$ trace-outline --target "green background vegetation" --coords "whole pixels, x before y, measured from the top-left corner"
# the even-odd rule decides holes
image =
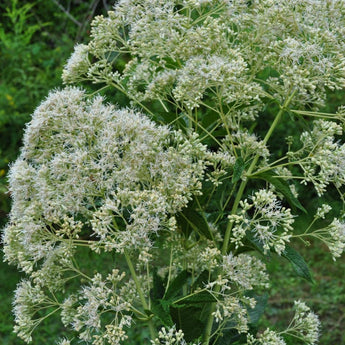
[[[24,127],[34,109],[48,93],[50,89],[61,86],[61,74],[63,65],[72,52],[75,43],[87,41],[91,18],[96,14],[103,13],[115,1],[87,0],[45,0],[29,1],[5,0],[0,3],[0,155],[0,225],[4,226],[10,205],[6,177],[8,170],[8,164],[14,160],[18,154]],[[345,344],[345,276],[345,258],[340,258],[335,264],[326,248],[318,242],[307,248],[301,247],[297,249],[304,257],[312,270],[315,283],[312,284],[297,277],[286,260],[267,260],[268,269],[272,277],[271,295],[268,301],[268,307],[261,326],[275,325],[277,329],[285,327],[294,300],[299,299],[305,301],[319,315],[322,322],[322,333],[320,344]],[[12,333],[13,319],[11,312],[11,303],[14,289],[23,275],[15,269],[0,260],[0,344],[5,345],[16,345],[25,344]],[[54,344],[56,339],[64,333],[64,328],[58,320],[48,319],[34,335],[33,345]],[[327,111],[334,111],[337,105],[345,103],[345,95],[340,92],[329,96]],[[321,204],[320,200],[312,199],[306,195],[303,204]],[[298,221],[301,230],[309,220],[305,216]],[[116,102],[121,102],[121,97],[116,97]],[[279,141],[270,145],[279,145]],[[137,338],[143,340],[143,334]],[[138,339],[137,344],[144,343]],[[286,133],[286,128],[280,130]]]

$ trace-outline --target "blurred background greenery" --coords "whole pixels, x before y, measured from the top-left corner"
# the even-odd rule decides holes
[[[63,66],[72,51],[75,43],[87,42],[91,20],[95,15],[104,13],[111,8],[115,1],[95,0],[2,0],[0,4],[0,222],[1,228],[6,222],[10,204],[10,197],[7,191],[7,178],[8,166],[18,155],[25,123],[29,121],[31,113],[51,89],[61,86],[61,74]],[[262,321],[262,327],[274,324],[277,329],[284,328],[290,315],[285,311],[290,309],[295,299],[301,299],[307,302],[320,317],[323,325],[320,345],[345,345],[345,259],[341,258],[334,264],[326,249],[318,243],[312,243],[309,248],[302,247],[298,249],[304,256],[314,274],[315,285],[305,282],[296,276],[287,262],[283,260],[272,260],[267,262],[268,268],[273,278],[266,316]],[[11,303],[15,286],[21,278],[21,273],[4,263],[0,259],[0,345],[18,345],[25,344],[12,332],[13,324],[13,317],[11,313]],[[57,320],[47,319],[34,336],[32,345],[54,344],[58,336],[64,335],[64,328]],[[345,103],[344,92],[337,92],[329,95],[326,111],[334,111],[338,105]],[[305,195],[302,203],[307,204],[320,203],[313,195]],[[308,223],[308,217],[299,217],[298,226],[304,229],[304,223]],[[114,99],[118,103],[125,101],[117,94]],[[138,336],[137,345],[143,342],[144,334]],[[276,138],[283,137],[287,129],[281,128],[282,136]],[[272,146],[281,144],[272,142]]]

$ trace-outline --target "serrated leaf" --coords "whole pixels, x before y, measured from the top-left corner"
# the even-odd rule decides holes
[[[184,270],[179,274],[177,276],[170,284],[168,289],[165,294],[164,297],[165,300],[168,300],[174,297],[178,294],[180,290],[187,281],[187,280],[190,276],[190,274],[188,271]]]
[[[203,287],[205,283],[207,283],[209,280],[210,272],[207,270],[205,270],[201,272],[201,273],[198,277],[194,282],[191,287],[191,288],[193,291],[198,287]]]
[[[234,171],[232,179],[232,182],[235,183],[240,180],[241,177],[245,167],[245,165],[244,161],[242,157],[238,157],[236,160],[234,167]]]
[[[293,268],[297,275],[307,280],[312,283],[314,282],[311,274],[307,265],[307,264],[303,258],[296,250],[291,247],[287,245],[285,247],[284,253],[283,251],[282,256],[286,258],[291,264]]]
[[[165,326],[169,326],[169,327],[173,326],[174,322],[172,320],[170,313],[170,305],[169,301],[159,300],[154,300],[156,301],[152,301],[151,311],[162,321]]]
[[[154,269],[153,272],[153,286],[151,290],[150,291],[150,295],[151,299],[156,300],[163,298],[165,290],[162,278],[157,274],[157,269]]]
[[[237,324],[236,322],[228,322],[223,329],[217,341],[217,345],[240,345],[247,344],[247,339],[246,335],[242,333],[243,334],[240,333],[235,329]]]
[[[184,308],[171,308],[171,312],[172,318],[175,324],[177,329],[181,329],[184,334],[184,338],[187,342],[191,342],[197,339],[201,335],[202,335],[205,329],[206,323],[202,318],[203,308],[191,306]]]
[[[186,217],[181,213],[183,212],[180,212],[176,214],[176,219],[178,227],[179,227],[184,235],[188,238],[192,232],[192,229],[190,225],[186,219]]]
[[[247,310],[249,318],[249,320],[252,325],[256,325],[259,321],[265,310],[267,303],[268,299],[268,295],[266,292],[265,294],[261,296],[257,295],[252,292],[249,292],[245,294],[247,295],[245,296],[253,298],[256,300],[256,306],[253,308],[248,307]]]
[[[198,212],[191,208],[186,208],[181,212],[179,213],[179,217],[180,215],[190,227],[200,235],[204,236],[208,239],[213,240],[213,235],[205,218]]]
[[[272,184],[279,192],[283,194],[287,201],[293,208],[297,208],[304,212],[305,213],[307,213],[306,209],[304,208],[300,202],[293,194],[288,183],[284,180],[274,177],[274,173],[270,171],[266,172],[265,172],[254,175],[253,178],[257,178],[262,179]]]

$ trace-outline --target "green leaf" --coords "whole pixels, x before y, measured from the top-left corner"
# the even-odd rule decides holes
[[[235,163],[234,167],[234,171],[232,179],[232,182],[235,183],[240,180],[241,177],[245,167],[244,161],[242,157],[238,157]]]
[[[246,293],[246,296],[251,298],[255,298],[256,302],[256,305],[253,309],[249,307],[248,306],[247,311],[249,316],[249,320],[252,325],[256,325],[259,321],[265,310],[267,303],[268,299],[268,295],[266,292],[264,295],[260,296],[255,294],[251,291],[250,291]]]
[[[232,178],[230,174],[223,175],[221,188],[214,189],[214,185],[208,181],[203,183],[202,196],[198,196],[198,199],[202,205],[207,205],[208,214],[207,217],[208,220],[213,219],[219,219],[218,216],[223,217],[225,213],[221,210],[225,210],[227,205],[224,204],[228,201],[228,198],[232,191],[233,187]]]
[[[153,272],[153,286],[150,291],[151,305],[151,311],[162,321],[164,325],[171,327],[173,324],[170,314],[170,306],[171,302],[162,299],[164,294],[165,290],[162,278],[157,274],[157,268]]]
[[[154,269],[153,272],[153,286],[151,290],[150,291],[150,295],[151,299],[156,300],[154,299],[159,299],[163,298],[165,290],[162,278],[157,274],[157,269]]]
[[[251,231],[250,233],[250,231],[246,233],[246,237],[245,237],[248,242],[249,242],[250,246],[253,246],[255,250],[256,250],[263,255],[269,256],[269,253],[266,253],[265,255],[265,251],[263,246],[261,242],[256,238],[254,236]]]
[[[206,325],[206,321],[203,320],[203,312],[204,308],[189,306],[185,308],[171,308],[171,313],[173,321],[176,325],[176,328],[182,330],[184,334],[184,337],[187,342],[191,342],[195,340],[200,337],[203,333],[205,329]]]
[[[193,291],[198,287],[204,287],[204,284],[208,282],[209,281],[210,273],[208,270],[205,270],[201,272],[201,273],[198,277],[194,282],[191,287],[191,288]]]
[[[230,320],[230,321],[227,322],[219,335],[219,337],[216,344],[219,345],[240,345],[247,344],[247,339],[245,334],[241,334],[235,329],[237,324],[237,323]]]
[[[205,218],[198,212],[191,208],[186,208],[181,212],[179,214],[190,227],[200,235],[205,237],[208,239],[213,240],[213,235]]]
[[[169,326],[169,327],[173,326],[174,322],[172,320],[170,313],[170,303],[169,301],[161,300],[153,300],[152,303],[151,309],[154,314],[162,321],[165,326]]]
[[[297,208],[304,212],[305,213],[307,213],[306,209],[305,209],[299,201],[293,194],[288,183],[284,180],[277,177],[274,177],[274,173],[271,171],[267,171],[269,172],[258,173],[260,174],[253,175],[253,178],[257,178],[262,179],[272,184],[279,192],[283,194],[287,201],[292,207]]]
[[[170,283],[169,287],[164,296],[164,300],[168,300],[174,297],[178,294],[180,290],[187,281],[187,280],[190,276],[190,274],[188,271],[184,270]]]
[[[291,247],[287,245],[286,246],[284,252],[283,251],[282,256],[286,258],[291,264],[293,268],[297,275],[307,280],[312,283],[314,283],[312,276],[307,265],[307,264],[303,258],[296,250]]]
[[[176,214],[176,219],[178,227],[179,227],[184,235],[188,238],[192,232],[193,229],[191,227],[186,218],[182,213],[183,212],[180,212]]]

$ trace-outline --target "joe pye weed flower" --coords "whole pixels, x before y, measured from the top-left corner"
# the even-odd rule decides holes
[[[342,201],[345,178],[345,145],[341,142],[344,120],[343,107],[335,114],[320,112],[328,92],[343,89],[345,82],[344,34],[345,18],[345,0],[276,0],[209,0],[120,0],[108,14],[93,19],[90,43],[76,46],[63,71],[64,89],[52,91],[35,111],[26,129],[21,154],[11,168],[9,179],[13,203],[9,222],[3,232],[5,259],[27,274],[18,285],[14,299],[15,331],[25,342],[30,342],[41,322],[50,316],[60,318],[67,336],[58,340],[58,344],[134,344],[137,340],[146,344],[247,344],[280,345],[292,341],[316,345],[319,335],[318,317],[301,300],[294,303],[295,314],[284,329],[260,329],[258,322],[265,309],[270,280],[265,261],[281,256],[289,260],[303,278],[312,280],[305,262],[293,248],[296,241],[319,240],[328,246],[333,258],[340,257],[345,247],[344,215],[321,198],[338,192]],[[306,229],[297,229],[295,220],[305,213],[311,213],[313,220]],[[303,195],[322,199],[319,208],[305,209]],[[127,99],[126,109],[111,104],[115,90]],[[285,145],[281,139],[282,126],[287,139]],[[95,93],[84,89],[94,83]]]

